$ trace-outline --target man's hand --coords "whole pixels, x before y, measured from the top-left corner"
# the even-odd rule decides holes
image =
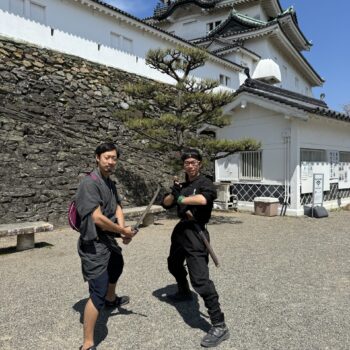
[[[179,195],[180,197],[181,191],[181,186],[178,182],[174,181],[174,183],[172,187],[171,188],[171,194],[173,195],[175,202],[177,202]]]
[[[130,238],[130,239],[137,233],[137,229],[136,231],[132,226],[128,226],[123,229],[123,231],[122,235],[126,237],[122,237],[125,238]]]
[[[132,240],[132,238],[124,237],[122,237],[122,240],[123,244],[128,245]]]

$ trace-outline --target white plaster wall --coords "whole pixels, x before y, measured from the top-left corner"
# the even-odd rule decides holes
[[[260,55],[262,59],[269,58],[273,59],[279,66],[280,68],[282,78],[282,82],[276,86],[292,91],[306,95],[312,96],[312,88],[310,84],[305,80],[304,75],[299,72],[291,60],[278,48],[274,45],[268,37],[250,40],[244,45],[248,48]],[[295,83],[295,78],[297,77],[299,81],[299,86],[297,87]],[[287,71],[286,71],[284,67],[287,67]]]
[[[284,184],[284,173],[285,145],[282,137],[282,133],[289,125],[289,121],[285,119],[282,115],[262,108],[249,103],[245,109],[237,108],[232,111],[232,124],[222,129],[217,129],[217,139],[230,139],[237,140],[249,137],[261,142],[263,169],[263,179],[260,181],[244,181],[240,180],[240,182],[267,184]],[[234,171],[232,181],[239,181],[238,172]],[[239,168],[239,163],[235,167]]]
[[[350,123],[343,122],[325,118],[323,117],[311,117],[308,122],[300,123],[299,136],[300,144],[300,148],[322,149],[344,151],[350,152]]]
[[[191,40],[203,37],[207,35],[207,23],[211,22],[222,21],[226,20],[230,11],[229,9],[224,13],[221,12],[208,15],[200,11],[190,11],[190,15],[176,18],[176,11],[174,17],[174,23],[164,23],[156,24],[160,27],[170,32],[174,32],[175,35],[182,37],[187,40]]]
[[[229,60],[240,65],[243,65],[249,68],[251,73],[253,72],[253,70],[256,66],[256,64],[251,57],[247,55],[242,52],[238,51],[233,51],[223,56],[224,58]]]
[[[108,15],[94,11],[73,1],[45,0],[47,4],[47,25],[43,25],[25,18],[14,15],[6,11],[0,10],[0,35],[29,42],[37,45],[84,58],[99,63],[104,64],[143,76],[167,83],[173,83],[173,80],[166,75],[148,67],[145,63],[145,56],[149,49],[173,47],[177,44],[176,39],[166,40],[163,35],[158,34],[147,28],[143,30],[142,23],[137,27],[125,21],[131,21],[127,18],[122,21]],[[195,77],[219,80],[220,73],[231,77],[232,88],[239,86],[239,77],[238,73],[219,61],[208,60],[205,66],[194,71]],[[133,40],[133,54],[120,50],[110,48],[110,31],[123,35]],[[51,28],[55,30],[51,36]]]

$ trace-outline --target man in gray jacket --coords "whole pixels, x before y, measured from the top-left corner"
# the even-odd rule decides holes
[[[81,219],[80,232],[80,237],[78,241],[78,252],[81,259],[84,280],[88,282],[90,296],[84,311],[84,341],[79,350],[95,350],[94,339],[94,331],[99,312],[104,305],[108,307],[119,307],[129,303],[129,296],[118,297],[115,292],[117,281],[122,273],[124,264],[121,248],[116,241],[115,237],[120,237],[124,244],[128,244],[136,232],[130,227],[125,227],[124,217],[114,182],[110,179],[110,175],[114,173],[119,155],[117,147],[112,143],[103,143],[96,148],[95,153],[97,168],[91,173],[83,178],[79,186],[75,199],[78,212]]]

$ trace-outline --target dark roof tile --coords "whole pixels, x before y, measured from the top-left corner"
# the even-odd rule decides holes
[[[324,101],[310,97],[284,89],[280,88],[252,79],[246,79],[246,80],[235,93],[236,96],[244,92],[246,92],[266,98],[272,101],[275,101],[304,111],[310,113],[326,117],[350,122],[350,118],[347,114],[329,109],[327,104]]]

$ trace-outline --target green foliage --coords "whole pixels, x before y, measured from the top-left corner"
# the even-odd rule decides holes
[[[151,81],[126,85],[125,90],[135,101],[128,110],[119,110],[116,114],[126,125],[130,129],[135,132],[135,137],[147,141],[148,147],[173,155],[188,147],[196,147],[202,150],[204,154],[212,159],[216,159],[240,151],[255,150],[261,147],[259,143],[250,139],[236,141],[228,140],[216,140],[207,135],[198,134],[198,130],[206,126],[221,128],[230,124],[230,118],[223,114],[222,107],[231,102],[234,97],[233,93],[225,91],[212,91],[219,85],[217,81],[207,79],[199,81],[190,75],[192,71],[204,65],[208,55],[204,50],[182,47],[174,49],[164,49],[150,50],[147,55],[146,61],[148,65],[173,78],[176,83],[175,87]]]

